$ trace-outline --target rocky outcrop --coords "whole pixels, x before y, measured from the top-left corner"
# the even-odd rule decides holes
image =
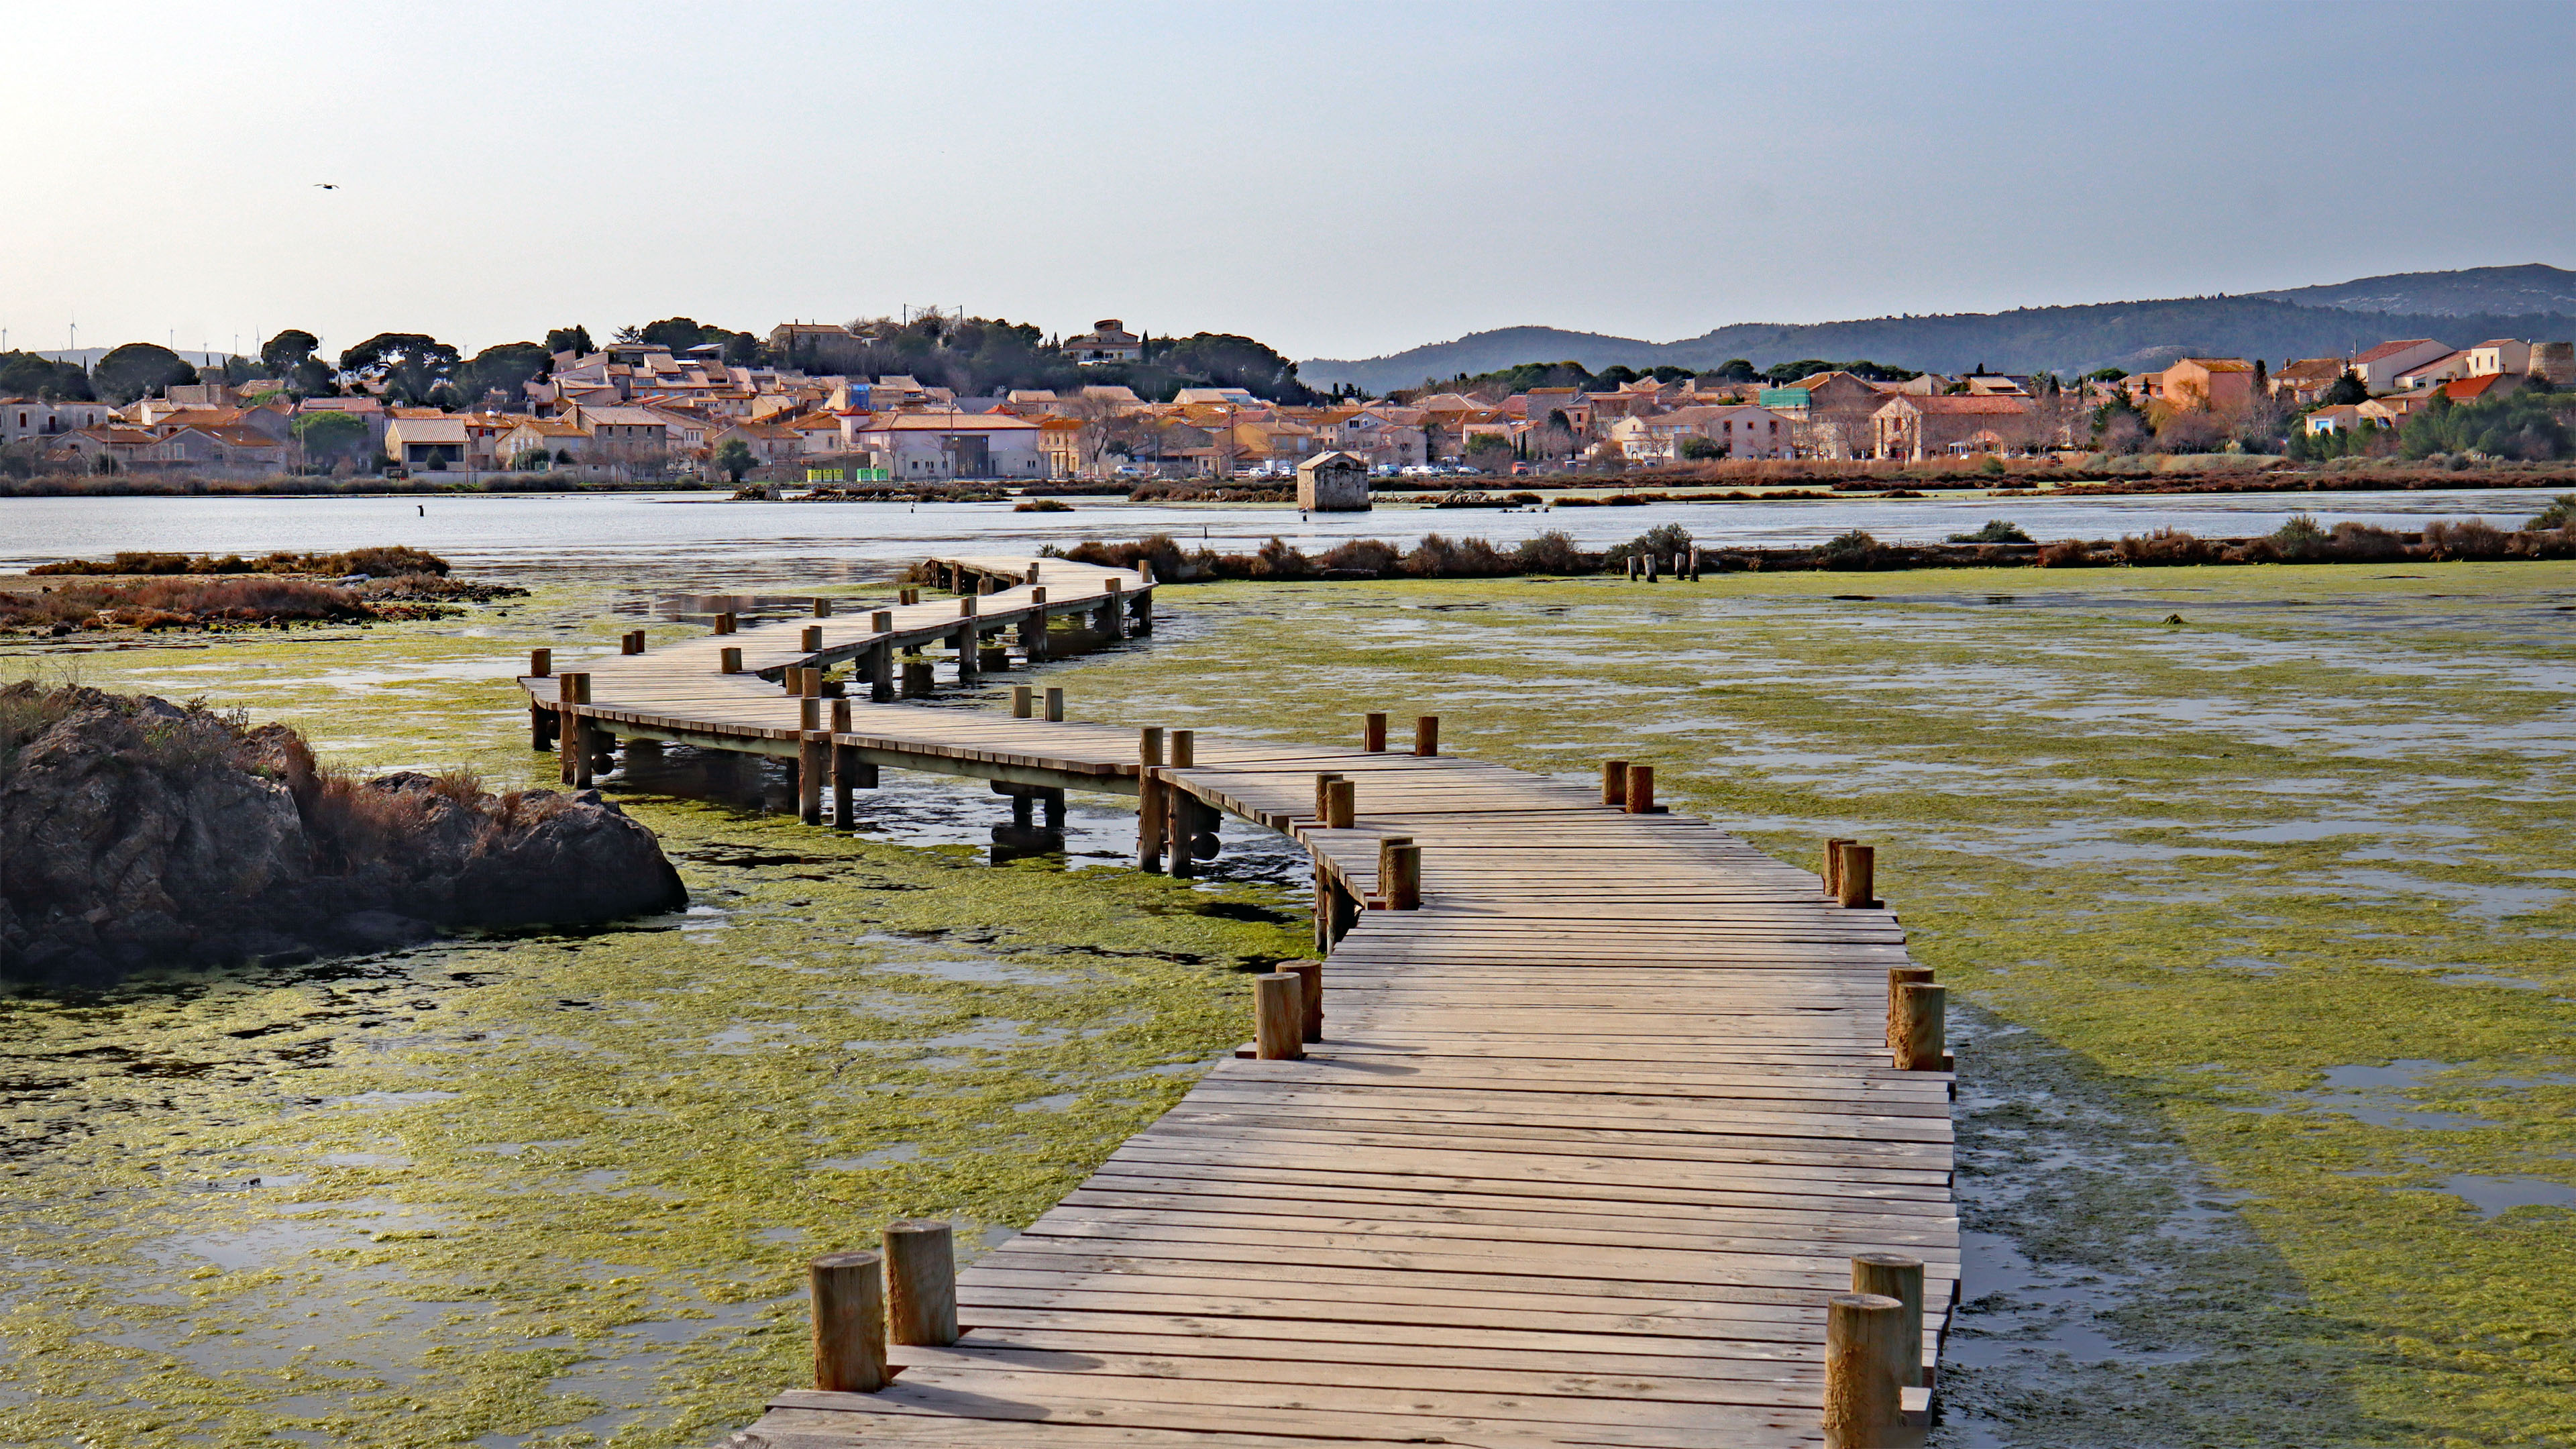
[[[236,716],[80,688],[43,691],[23,682],[0,691],[0,978],[47,984],[100,984],[153,964],[205,964],[385,949],[426,939],[444,928],[588,923],[683,907],[687,893],[650,832],[595,792],[486,794],[469,777],[399,773],[366,780],[318,767],[301,737],[279,725],[250,730]]]

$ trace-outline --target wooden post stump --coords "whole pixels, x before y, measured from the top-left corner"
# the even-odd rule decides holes
[[[931,663],[927,660],[908,660],[903,663],[902,678],[902,695],[908,698],[927,698],[933,693],[934,685]]]
[[[643,652],[642,637],[640,632],[630,631],[620,637],[620,651],[622,656],[631,656]]]
[[[588,737],[589,731],[579,707],[589,702],[589,677],[587,673],[566,673],[558,678],[557,726],[561,783],[576,789],[588,788],[592,782],[592,751]]]
[[[1946,1069],[1945,1048],[1946,987],[1933,983],[1909,982],[1898,988],[1892,1064],[1898,1070],[1938,1071]]]
[[[1924,1381],[1921,1346],[1924,1312],[1924,1264],[1919,1258],[1897,1253],[1856,1254],[1851,1260],[1853,1293],[1894,1298],[1904,1305],[1903,1321],[1892,1347],[1903,1350],[1892,1366],[1901,1387],[1921,1386]]]
[[[719,650],[720,672],[729,675],[741,674],[742,670],[743,652],[740,647],[726,647]]]
[[[880,641],[870,647],[866,667],[871,702],[887,702],[895,698],[894,675],[894,651],[891,642]]]
[[[800,647],[807,653],[819,652],[823,647],[823,631],[820,625],[810,625],[801,630]]]
[[[1420,849],[1410,837],[1386,837],[1381,840],[1378,883],[1380,896],[1389,910],[1418,910],[1421,900]]]
[[[1651,766],[1631,764],[1625,772],[1626,796],[1624,807],[1626,813],[1639,814],[1656,813],[1654,794],[1654,771]]]
[[[1314,818],[1320,822],[1329,819],[1328,797],[1331,784],[1344,778],[1340,773],[1320,772],[1314,776],[1315,801]]]
[[[1194,845],[1196,802],[1185,790],[1167,785],[1164,796],[1165,841],[1168,871],[1172,877],[1181,879],[1196,878]],[[1188,732],[1174,731],[1175,737]]]
[[[1336,778],[1327,789],[1324,822],[1329,829],[1349,829],[1355,826],[1355,802],[1356,781]]]
[[[1322,962],[1318,961],[1292,961],[1281,963],[1279,969],[1282,973],[1294,975],[1299,980],[1300,1020],[1300,1035],[1303,1042],[1320,1042],[1323,1038]]]
[[[1828,1303],[1823,1424],[1827,1449],[1891,1449],[1902,1427],[1902,1384],[1891,1367],[1903,1332],[1904,1304],[1893,1297],[1857,1293],[1833,1296]]]
[[[870,614],[870,628],[872,632],[879,633],[891,632],[894,627],[892,611],[875,611]]]
[[[1888,969],[1888,978],[1886,1012],[1886,1043],[1892,1054],[1896,1049],[1898,1038],[1898,1020],[1902,988],[1907,984],[1932,982],[1935,974],[1932,968],[1910,966]]]
[[[1844,846],[1855,843],[1848,838],[1834,837],[1824,841],[1820,879],[1823,894],[1838,898],[1841,867],[1840,851]]]
[[[817,597],[811,600],[812,618],[828,618],[834,615],[834,601],[828,598]]]
[[[1043,691],[1044,719],[1048,722],[1062,723],[1065,718],[1065,690],[1061,687],[1048,687]]]
[[[1031,685],[1016,685],[1012,687],[1011,702],[1011,711],[1014,718],[1027,719],[1034,716],[1035,690]]]
[[[1255,1053],[1260,1060],[1295,1060],[1303,1058],[1302,1035],[1303,1009],[1300,980],[1294,973],[1278,972],[1254,978],[1255,996]]]
[[[884,1229],[884,1255],[887,1273],[887,1339],[896,1345],[952,1346],[959,1338],[952,1228],[944,1221],[898,1220]]]
[[[1169,732],[1172,768],[1190,768],[1194,766],[1194,730],[1176,729]]]
[[[1418,757],[1436,757],[1439,752],[1439,734],[1440,718],[1435,715],[1417,716],[1414,755]]]
[[[551,675],[551,650],[547,648],[535,648],[530,651],[530,665],[529,672],[532,676],[545,677]]]
[[[1624,760],[1606,760],[1602,769],[1602,804],[1624,808],[1627,800],[1627,779],[1628,763]]]
[[[738,632],[738,616],[732,612],[725,612],[716,615],[713,632],[717,634],[733,634]]]
[[[1387,748],[1387,727],[1388,715],[1384,712],[1370,712],[1364,715],[1363,751],[1373,753],[1385,752]]]
[[[1874,895],[1874,847],[1846,841],[1839,849],[1836,894],[1839,904],[1846,908],[1874,908],[1882,904]]]
[[[1162,860],[1162,844],[1167,828],[1164,821],[1167,787],[1151,773],[1162,764],[1164,757],[1164,731],[1159,727],[1143,727],[1139,736],[1139,766],[1138,867],[1144,870],[1160,870]]]
[[[978,667],[981,672],[1007,672],[1009,667],[1009,655],[1006,647],[986,644],[978,647]]]
[[[854,1250],[828,1254],[815,1258],[810,1265],[813,1352],[816,1389],[843,1392],[875,1392],[887,1383],[881,1254]]]

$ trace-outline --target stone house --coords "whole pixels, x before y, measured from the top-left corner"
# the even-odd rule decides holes
[[[1308,458],[1297,466],[1297,503],[1302,511],[1367,511],[1371,509],[1367,464],[1360,457],[1335,449]]]

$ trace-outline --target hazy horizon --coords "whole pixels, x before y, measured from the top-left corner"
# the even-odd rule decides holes
[[[2576,62],[2576,9],[2562,5],[1837,8],[1797,15],[1721,5],[1615,10],[1318,4],[1276,9],[1179,7],[446,7],[431,15],[288,6],[253,24],[177,9],[103,24],[66,11],[19,17],[19,76],[0,106],[21,138],[20,216],[0,285],[8,346],[41,351],[145,341],[227,351],[293,325],[337,351],[379,331],[426,331],[469,351],[579,322],[596,334],[674,314],[750,331],[941,304],[1067,332],[1112,315],[1143,331],[1240,331],[1296,357],[1358,358],[1524,324],[1667,341],[1733,322],[1803,322],[2280,289],[2396,272],[2576,260],[2576,162],[2551,141]]]

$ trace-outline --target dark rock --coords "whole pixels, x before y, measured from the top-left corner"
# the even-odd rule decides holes
[[[440,927],[588,923],[685,906],[687,892],[650,832],[592,791],[569,797],[542,790],[497,798],[459,782],[404,771],[359,783],[320,771],[302,739],[280,725],[253,730],[203,709],[73,687],[48,693],[23,682],[0,691],[0,979],[59,985],[101,984],[158,964],[309,960],[319,948],[376,952],[425,941]]]

